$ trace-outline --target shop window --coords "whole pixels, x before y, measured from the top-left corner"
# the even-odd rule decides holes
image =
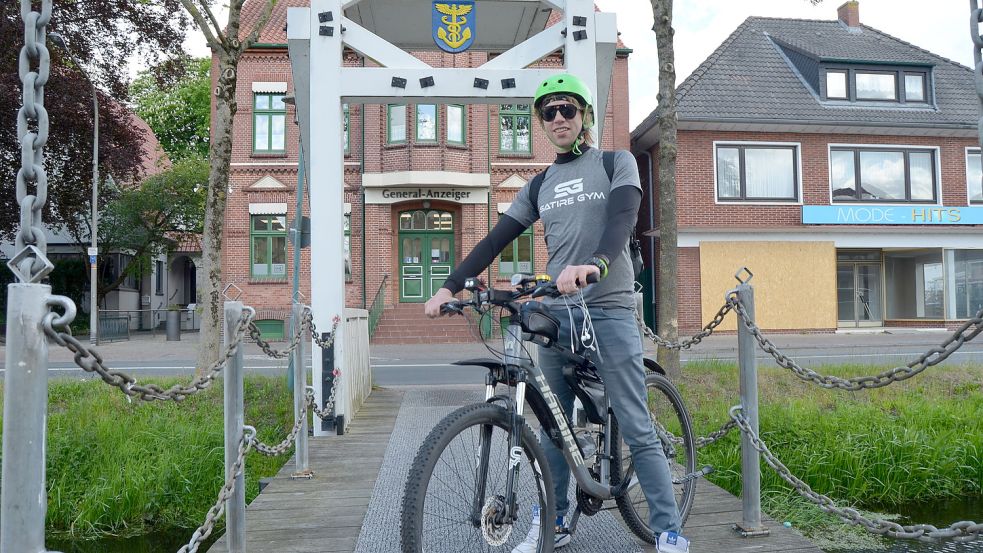
[[[981,169],[981,154],[979,149],[968,149],[966,156],[966,170],[968,194],[970,203],[983,203],[983,169]]]
[[[446,141],[451,144],[464,145],[466,128],[465,109],[463,105],[447,105],[447,131]]]
[[[943,273],[942,250],[937,250],[884,251],[887,315],[887,319],[944,319],[945,277]]]
[[[830,150],[830,177],[833,202],[889,202],[936,203],[937,193],[935,150],[887,147],[883,148],[859,148],[837,147]]]
[[[421,142],[437,142],[437,130],[438,126],[437,115],[437,106],[433,104],[418,104],[416,107],[416,141]]]
[[[499,114],[500,132],[500,153],[531,153],[531,110],[529,104],[506,104],[500,106]]]
[[[717,197],[719,201],[779,201],[783,202],[798,201],[798,184],[797,159],[798,145],[761,145],[719,144],[716,147],[716,165]]]
[[[253,126],[254,145],[252,150],[256,153],[283,153],[285,149],[285,136],[286,106],[283,100],[285,94],[258,93],[254,95]]]
[[[946,261],[947,281],[950,290],[947,295],[949,302],[948,311],[950,318],[963,319],[974,317],[983,307],[983,250],[946,250]]]
[[[251,230],[250,234],[251,246],[251,278],[261,280],[286,280],[286,248],[287,240],[286,219],[285,215],[252,215],[251,220]]]
[[[532,273],[534,269],[533,260],[533,235],[531,227],[526,230],[501,252],[499,270],[500,275],[507,276],[517,273]]]
[[[405,143],[407,139],[406,128],[406,105],[388,105],[387,110],[387,143],[392,144],[398,144]]]

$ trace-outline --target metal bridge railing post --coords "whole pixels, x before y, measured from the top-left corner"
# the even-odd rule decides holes
[[[735,525],[735,529],[746,537],[767,535],[770,531],[763,526],[761,521],[760,488],[760,454],[753,446],[750,437],[742,432],[741,440],[742,458],[742,522]],[[758,431],[758,393],[756,351],[755,339],[743,320],[739,316],[737,320],[740,375],[740,391],[742,410],[756,434]],[[755,321],[754,293],[748,277],[737,286],[737,298],[745,308],[749,321]]]
[[[307,399],[306,389],[307,385],[305,351],[305,342],[310,343],[306,330],[292,353],[293,362],[294,408],[295,422],[303,416],[303,421],[295,439],[295,449],[296,471],[295,476],[301,477],[310,476],[308,456],[308,413],[304,409]],[[304,305],[295,301],[292,312],[293,325],[296,330],[304,327]]]
[[[16,283],[8,285],[8,290],[3,415],[2,460],[2,481],[0,487],[0,553],[36,553],[45,551],[44,538],[46,508],[45,467],[45,447],[46,439],[48,344],[42,326],[43,317],[49,312],[45,299],[52,293],[49,285]]]
[[[225,434],[225,470],[227,475],[237,461],[239,444],[243,433],[244,418],[243,363],[243,349],[241,344],[227,364],[224,384]],[[235,476],[234,489],[227,506],[227,526],[226,533],[229,553],[245,553],[245,483],[244,478],[245,466]],[[237,336],[237,330],[243,311],[243,303],[238,301],[226,301],[224,306],[225,326],[225,347]]]

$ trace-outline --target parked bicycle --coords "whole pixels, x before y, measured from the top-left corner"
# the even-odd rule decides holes
[[[515,275],[512,290],[485,289],[475,278],[465,283],[472,299],[444,304],[444,313],[462,313],[467,307],[485,313],[499,307],[510,317],[500,358],[466,359],[455,364],[487,367],[485,402],[462,406],[439,422],[419,448],[408,476],[402,507],[401,534],[402,552],[413,553],[445,551],[509,551],[535,529],[528,515],[530,507],[539,509],[541,521],[555,520],[555,505],[552,477],[542,448],[524,414],[527,401],[539,426],[561,451],[577,482],[577,506],[569,526],[573,532],[581,515],[592,516],[604,510],[617,509],[630,530],[643,540],[655,544],[656,536],[649,530],[647,504],[635,475],[628,448],[621,438],[618,424],[588,349],[578,342],[572,352],[558,337],[559,322],[541,302],[520,299],[561,296],[548,276]],[[695,470],[696,451],[690,418],[681,397],[656,361],[646,358],[649,407],[672,473],[679,514],[685,522],[695,495],[696,480],[710,469]],[[563,373],[583,406],[584,424],[575,427],[564,413],[540,369],[532,359],[526,343],[555,349],[569,361]],[[553,524],[540,524],[538,552],[547,553],[553,550]],[[507,385],[506,394],[496,391],[499,384]]]

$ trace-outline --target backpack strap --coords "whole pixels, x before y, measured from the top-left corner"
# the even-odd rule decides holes
[[[538,218],[539,216],[538,197],[543,182],[545,178],[546,170],[544,170],[533,177],[529,185],[529,196]]]
[[[602,160],[609,182],[613,182],[613,179],[615,167],[615,158],[616,152],[612,151],[602,151]]]

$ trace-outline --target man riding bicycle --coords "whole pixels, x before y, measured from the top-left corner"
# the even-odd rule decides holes
[[[535,93],[534,111],[557,153],[556,161],[546,170],[536,198],[526,184],[489,234],[481,240],[424,307],[429,318],[439,316],[441,307],[463,289],[465,279],[482,273],[501,251],[538,219],[542,219],[549,256],[547,270],[565,297],[548,303],[561,323],[560,339],[578,340],[596,350],[594,360],[630,451],[638,479],[648,504],[650,529],[658,536],[659,552],[688,552],[687,539],[678,535],[680,524],[669,466],[648,410],[642,342],[635,316],[634,275],[628,245],[641,200],[640,178],[634,157],[627,151],[615,152],[613,174],[609,177],[600,151],[592,148],[594,115],[590,89],[575,75],[561,73],[542,82]],[[545,435],[541,440],[554,478],[557,520],[555,549],[569,544],[572,537],[567,527],[568,491],[571,473],[560,451]],[[558,353],[541,347],[538,362],[568,417],[572,416],[575,395],[561,373],[565,362]],[[525,541],[517,546],[512,553],[537,552],[540,514],[533,511],[533,524]],[[587,276],[595,272],[601,279],[588,287]]]

